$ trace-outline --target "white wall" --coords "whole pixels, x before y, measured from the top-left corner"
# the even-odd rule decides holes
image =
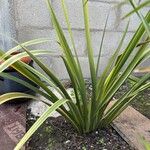
[[[94,52],[95,60],[97,59],[99,47],[105,22],[106,16],[110,10],[110,15],[108,23],[106,35],[101,59],[100,72],[102,71],[105,66],[107,62],[109,57],[110,57],[117,46],[125,28],[127,20],[120,22],[121,15],[122,16],[132,8],[128,5],[126,5],[121,8],[115,7],[118,3],[123,0],[90,0],[89,3],[90,17],[91,33],[92,37]],[[14,0],[15,20],[17,35],[17,39],[21,42],[36,38],[43,37],[49,37],[54,41],[47,44],[39,45],[34,48],[41,48],[48,49],[52,51],[59,51],[59,47],[56,42],[56,38],[55,33],[53,27],[49,18],[49,14],[44,0]],[[84,72],[85,77],[89,77],[88,61],[86,51],[86,47],[84,35],[84,26],[81,0],[66,0],[69,11],[70,20],[73,31],[75,41],[78,52],[80,62]],[[53,57],[48,57],[46,56],[41,58],[59,77],[63,79],[68,77],[65,68],[61,59],[57,56]],[[55,10],[57,16],[64,30],[66,37],[68,37],[68,34],[61,6],[60,0],[51,0],[53,6]],[[134,15],[131,17],[131,21],[128,34],[123,45],[124,49],[128,42],[132,37],[135,30],[139,24],[138,16]],[[146,8],[142,11],[144,15],[149,8]],[[145,63],[149,65],[149,62]]]

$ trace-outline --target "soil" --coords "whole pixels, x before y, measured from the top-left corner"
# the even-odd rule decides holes
[[[84,135],[80,135],[73,129],[71,125],[64,120],[62,116],[57,118],[49,118],[37,131],[32,137],[29,141],[27,145],[27,150],[133,150],[120,136],[111,126],[107,127],[107,128],[95,131],[95,132]],[[148,89],[143,92],[139,93],[139,94],[135,99],[131,105],[137,110],[150,119],[150,89]],[[115,98],[117,99],[130,89],[131,85],[130,82],[126,82],[118,91],[114,97]],[[31,116],[30,112],[28,112],[27,117],[28,119],[27,124],[27,128],[28,130],[31,126],[36,120],[35,116]],[[87,89],[89,89],[89,94],[90,92],[91,86],[89,81],[87,81]],[[71,85],[68,81],[65,86],[69,88]]]
[[[91,133],[84,135],[80,135],[73,129],[71,125],[64,120],[62,116],[57,118],[49,118],[38,130],[32,137],[28,142],[26,150],[133,150],[120,136],[111,126],[104,129],[98,130],[92,133]],[[32,119],[28,120],[27,128],[31,128],[30,127],[34,122],[35,120]],[[27,118],[31,118],[33,117],[29,117],[30,113],[29,113]]]
[[[144,92],[139,93],[139,95],[135,97],[134,101],[131,103],[131,106],[144,115],[148,118],[150,119],[150,88],[147,89],[143,91]],[[131,86],[130,82],[126,82],[118,91],[114,97],[117,99],[121,96],[127,91],[129,90],[132,85]]]

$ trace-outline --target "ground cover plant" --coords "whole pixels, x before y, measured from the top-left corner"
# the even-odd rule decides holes
[[[82,0],[85,29],[85,36],[87,47],[87,51],[90,69],[92,88],[92,93],[90,97],[88,95],[82,70],[78,57],[69,20],[67,7],[64,0],[61,0],[63,10],[71,41],[73,46],[73,50],[69,46],[59,22],[50,1],[46,0],[51,17],[52,22],[57,34],[58,40],[57,42],[62,49],[62,53],[61,57],[68,73],[74,90],[75,100],[67,93],[67,91],[61,82],[46,65],[41,62],[36,56],[46,54],[52,55],[54,53],[49,50],[29,50],[27,46],[36,44],[48,41],[48,39],[37,39],[21,44],[15,41],[18,45],[18,46],[4,53],[1,49],[0,53],[1,59],[5,61],[0,66],[0,76],[11,79],[24,85],[39,94],[45,97],[47,100],[42,101],[50,106],[48,110],[43,114],[25,135],[16,147],[16,150],[21,148],[21,147],[37,129],[49,116],[54,110],[56,110],[69,121],[76,130],[81,134],[88,133],[107,126],[131,103],[138,94],[140,92],[150,87],[150,74],[148,73],[141,78],[137,78],[132,75],[132,71],[142,62],[150,58],[149,38],[150,40],[150,10],[145,17],[141,14],[139,10],[150,2],[146,1],[137,6],[135,2],[131,0],[129,2],[133,8],[133,11],[129,12],[124,18],[136,13],[141,20],[141,23],[125,49],[121,52],[124,39],[128,30],[129,22],[119,43],[118,47],[112,56],[103,72],[99,77],[98,73],[98,69],[100,65],[100,59],[103,41],[107,24],[108,18],[106,19],[102,42],[100,44],[99,56],[96,63],[94,59],[91,39],[88,6],[88,0]],[[121,86],[128,78],[133,82],[132,88],[127,91],[108,109],[108,106],[112,99],[112,98]],[[26,82],[11,76],[3,72],[10,65],[19,72],[38,85],[42,89],[39,89]],[[38,97],[23,93],[15,92],[13,93],[8,93],[0,96],[0,104],[13,99],[26,98],[31,98],[38,101]],[[37,70],[18,60],[26,56],[30,56],[39,67],[45,72],[47,76],[41,73]],[[47,87],[47,84],[54,88],[61,96],[63,98],[60,98]],[[20,49],[25,51],[14,56],[9,55],[13,52]],[[39,77],[46,82],[46,84],[39,79]],[[73,51],[75,54],[74,58]]]

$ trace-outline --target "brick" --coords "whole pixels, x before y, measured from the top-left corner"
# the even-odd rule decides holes
[[[69,77],[64,64],[61,58],[59,57],[41,56],[43,57],[39,57],[42,62],[49,68],[50,68],[53,73],[60,79],[68,79]],[[83,73],[84,77],[86,78],[90,78],[90,73],[88,59],[87,57],[79,57],[79,59]],[[111,54],[105,56],[100,58],[100,63],[98,71],[99,76],[102,73],[106,66],[111,55]],[[147,66],[149,64],[149,60],[147,61],[141,65],[139,66]],[[44,74],[45,74],[36,64],[34,65],[36,69],[37,69]],[[95,65],[97,62],[97,57],[94,57],[95,61]]]
[[[92,1],[100,2],[111,3],[118,3],[123,1],[121,0],[89,0]],[[139,0],[134,0],[137,2],[139,2]]]
[[[35,1],[37,0],[21,0],[17,1],[14,2],[16,2],[16,6],[17,16],[16,16],[18,21],[18,25],[19,27],[22,26],[20,27],[27,26],[34,26],[39,28],[42,27],[49,27],[51,26],[49,14],[46,4],[43,0]]]
[[[130,10],[132,10],[131,6],[127,5],[120,8],[113,8],[116,4],[116,2],[120,2],[120,0],[96,0],[92,1],[89,1],[90,22],[93,47],[95,59],[98,55],[100,43],[101,42],[102,32],[108,12],[111,8],[110,18],[109,19],[103,46],[102,55],[102,63],[101,67],[104,67],[99,71],[102,71],[108,62],[108,58],[112,55],[114,51],[117,47],[121,38],[122,33],[126,26],[128,19],[124,20],[120,22],[120,18]],[[59,45],[57,43],[57,38],[54,31],[49,23],[50,22],[49,18],[49,14],[47,8],[43,2],[32,0],[31,1],[27,0],[26,1],[20,0],[22,1],[17,1],[19,25],[17,28],[18,30],[18,40],[22,42],[31,39],[42,37],[49,37],[52,41],[48,43],[32,47],[36,49],[47,49],[58,52],[58,54],[61,54]],[[84,77],[90,77],[89,68],[84,66],[88,64],[88,59],[86,58],[87,54],[86,49],[86,45],[84,29],[84,23],[83,18],[82,5],[81,0],[66,0],[69,11],[70,22],[73,29],[73,33],[76,47],[78,55],[80,58],[81,64],[83,67]],[[53,69],[60,78],[69,78],[61,59],[56,57],[47,57],[43,56],[45,57],[40,57],[49,67]],[[59,21],[64,30],[65,35],[68,41],[70,47],[73,49],[69,36],[69,34],[65,27],[67,27],[65,22],[61,6],[61,0],[53,0],[52,3]],[[139,20],[135,13],[131,18],[131,23],[129,27],[129,32],[128,32],[123,45],[122,50],[126,47],[133,34],[139,23]],[[144,15],[148,9],[147,7],[145,10],[141,10]],[[145,65],[149,64],[149,60],[148,62],[143,63],[145,67]],[[28,8],[33,7],[30,9]]]
[[[106,32],[105,34],[102,50],[102,55],[103,57],[107,55],[112,55],[114,51],[115,51],[118,46],[120,41],[123,34],[122,32]],[[102,32],[95,32],[97,33],[92,32],[92,39],[93,43],[94,55],[97,56],[98,56],[100,47],[100,45],[102,37]],[[132,37],[133,33],[127,33],[126,37],[122,46],[122,49],[120,50],[124,50],[124,47],[125,49],[129,41]]]
[[[120,0],[94,0],[95,2],[99,2],[112,3],[116,3],[117,1],[117,3],[122,1]],[[91,3],[93,0],[90,0]]]
[[[109,10],[112,7],[109,4],[105,3],[90,2],[89,5],[90,20],[91,28],[94,29],[103,29],[106,18],[107,15]],[[83,13],[81,0],[72,1],[70,0],[66,0],[66,3],[68,7],[69,13],[70,22],[72,27],[72,28],[79,29],[84,29],[84,26]],[[63,13],[60,0],[56,0],[58,1],[53,1],[53,3],[52,3],[58,18],[63,28],[65,28],[67,27],[65,21],[63,14]],[[116,19],[115,18],[115,14],[114,10],[112,10],[109,21],[108,25],[108,29],[112,29],[114,28],[114,24]],[[76,9],[73,9],[74,8]]]
[[[37,38],[50,38],[51,41],[50,42],[41,44],[33,47],[35,49],[49,49],[53,51],[57,51],[59,54],[61,51],[60,47],[57,42],[58,41],[56,35],[55,31],[53,30],[46,29],[44,30],[25,28],[20,28],[18,31],[18,40],[21,42],[23,42]],[[79,56],[80,55],[84,55],[84,51],[86,47],[84,38],[84,33],[79,31],[75,31],[73,32],[76,48]],[[73,48],[73,47],[71,43],[68,31],[65,30],[64,32],[69,44],[71,48],[72,50]]]
[[[42,38],[49,38],[50,40],[49,42],[43,43],[36,45],[30,47],[30,49],[40,49],[49,50],[53,52],[56,52],[57,51],[59,55],[59,50],[56,48],[58,47],[54,38],[54,32],[50,31],[52,30],[47,29],[43,30],[39,30],[30,28],[27,28],[23,27],[25,28],[20,28],[18,31],[18,41],[22,43],[23,42],[24,42],[35,39]]]
[[[49,58],[51,61],[51,62],[50,64],[48,58],[47,60],[47,61],[42,58],[48,67],[51,68],[52,72],[60,79],[68,79],[69,77],[68,73],[67,72],[64,64],[61,58],[55,57],[49,57]],[[79,59],[83,70],[84,76],[85,78],[89,78],[89,71],[88,67],[84,67],[86,66],[85,65],[87,66],[88,63],[88,59],[85,57],[80,57]]]
[[[96,30],[102,29],[100,30],[104,29],[104,24],[108,13],[110,10],[110,14],[108,22],[107,30],[119,31],[123,31],[126,25],[126,21],[127,23],[128,19],[126,19],[122,21],[121,18],[131,10],[132,10],[132,7],[128,4],[119,7],[114,3],[104,3],[101,1],[89,1],[89,7],[90,21],[90,25],[91,29],[98,29]],[[73,1],[69,0],[66,0],[66,3],[68,7],[69,13],[70,21],[72,28],[79,29],[84,29],[84,25],[82,8],[82,4],[80,0]],[[53,6],[58,17],[58,19],[63,28],[67,28],[63,14],[63,13],[60,0],[56,0],[58,1],[53,1]],[[132,16],[131,17],[131,22],[129,27],[129,31],[135,31],[137,28],[140,22],[140,21],[137,15],[136,14]],[[148,13],[149,7],[146,7],[146,8],[142,10],[142,13],[145,15],[147,11]],[[104,1],[107,2],[109,1]],[[75,8],[77,9],[72,9]]]
[[[38,59],[46,65],[44,66],[46,66],[51,69],[52,67],[52,57],[47,55],[48,56],[42,55],[44,56],[38,56]],[[34,63],[34,67],[41,72],[43,70],[39,67],[38,66],[38,65]]]
[[[56,35],[54,30],[40,30],[25,28],[23,28],[18,31],[18,40],[21,42],[26,41],[37,38],[49,37],[51,40],[51,42],[41,44],[33,47],[36,49],[49,49],[53,51],[57,51],[58,53],[61,51],[60,47],[56,41],[57,41]],[[113,53],[114,51],[117,47],[119,43],[123,33],[121,32],[115,32],[111,31],[113,32],[106,32],[103,45],[102,56],[108,55],[109,53]],[[83,56],[87,55],[86,48],[85,34],[84,31],[81,31],[73,30],[73,35],[75,43],[75,45],[77,50],[78,56]],[[97,56],[99,52],[100,44],[102,37],[102,31],[98,31],[96,32],[92,31],[94,32],[91,32],[92,41],[94,53],[94,56]],[[132,37],[133,33],[128,33],[125,39],[123,46],[124,49],[128,42]],[[64,32],[69,44],[70,48],[73,49],[72,43],[71,43],[68,31],[66,29]],[[112,42],[109,42],[110,41]]]
[[[144,62],[140,64],[139,67],[146,67],[150,66],[150,58],[144,61],[142,61]],[[138,68],[138,67],[137,66],[137,68]]]
[[[42,62],[56,75],[59,79],[68,79],[69,77],[68,73],[67,72],[64,64],[61,58],[59,57],[54,57],[42,56],[44,57],[39,57]],[[88,59],[87,57],[79,57],[79,59],[83,73],[83,74],[85,78],[90,78],[90,73]],[[101,74],[105,67],[108,61],[109,60],[107,59],[111,57],[108,55],[104,57],[101,57],[100,62],[99,70],[99,74]],[[39,71],[45,75],[45,73],[35,64],[34,63],[34,67],[39,70]],[[95,57],[95,62],[97,61],[97,57]]]
[[[130,10],[131,10],[131,6],[129,5],[124,6],[120,8],[113,9],[114,4],[105,3],[94,1],[90,1],[89,4],[90,20],[91,28],[94,29],[101,29],[101,31],[104,27],[105,20],[109,10],[111,9],[110,17],[109,18],[107,30],[112,30],[123,31],[124,28],[127,20],[120,22],[120,18]],[[34,0],[30,1],[26,0],[28,1],[18,1],[17,4],[18,16],[19,22],[19,26],[34,26],[38,28],[46,27],[50,27],[51,25],[50,26],[49,12],[48,12],[44,2],[42,1],[38,2]],[[72,28],[79,29],[84,29],[84,25],[82,8],[82,4],[80,0],[73,1],[67,0],[66,1],[67,5],[69,9],[69,12],[70,20]],[[52,3],[59,20],[63,28],[67,28],[63,14],[60,0],[57,0]],[[129,30],[134,32],[139,23],[139,18],[135,15],[134,14],[132,18],[131,16],[131,24]],[[145,15],[145,12],[150,8],[147,8],[143,11]],[[71,9],[75,7],[77,9]],[[32,7],[31,8],[31,9],[28,8]]]
[[[53,64],[53,68],[55,72],[58,76],[60,79],[65,79],[69,78],[68,74],[62,60],[58,58],[53,58],[56,59],[51,62],[53,62],[52,66]],[[89,78],[90,74],[89,76],[89,72],[88,59],[85,57],[80,57],[79,60],[81,64],[81,69],[82,67],[83,74],[85,78]],[[86,66],[88,67],[85,67]]]
[[[141,22],[138,16],[136,15],[138,14],[133,14],[133,15],[128,18],[127,18],[124,20],[120,20],[120,21],[117,28],[119,29],[117,30],[123,30],[123,27],[124,29],[126,25],[128,20],[129,20],[130,17],[130,20],[129,31],[136,31],[138,27]],[[120,18],[122,15],[122,17],[130,11],[134,9],[129,5],[124,5],[121,9],[120,13],[121,11]],[[149,11],[149,7],[145,7],[145,9],[143,9],[142,8],[141,13],[145,16],[148,11]]]
[[[63,62],[61,58],[58,58],[54,57],[56,58],[51,58],[52,64],[52,68],[56,75],[61,79],[68,79],[69,77]],[[79,59],[81,66],[83,72],[84,78],[90,78],[90,73],[88,59],[87,57],[79,57]],[[105,57],[101,57],[101,63],[99,69],[99,74],[102,73],[102,72],[108,61],[108,58],[111,56],[107,56]],[[95,62],[97,60],[96,56],[95,58]]]

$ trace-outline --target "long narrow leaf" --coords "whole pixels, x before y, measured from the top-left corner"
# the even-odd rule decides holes
[[[27,56],[29,55],[25,52],[21,52],[23,53],[20,53],[16,55],[13,56],[7,60],[3,62],[0,66],[0,72],[4,71],[6,69],[14,63],[21,59],[22,58]],[[48,55],[52,54],[53,54],[53,53],[47,50],[33,50],[29,53],[33,53],[35,55],[42,55],[47,54],[45,55],[50,54]]]
[[[109,85],[112,85],[116,79],[116,78],[123,67],[125,63],[128,59],[129,57],[132,53],[134,49],[138,43],[145,31],[144,25],[141,23],[138,29],[129,43],[127,47],[124,52],[123,52],[121,56],[117,62],[117,63],[111,72],[111,76]],[[146,22],[150,22],[150,12],[148,12],[145,18],[148,21]]]
[[[137,7],[135,1],[133,0],[129,0],[130,2],[130,3],[134,9],[136,13],[141,20],[149,37],[150,39],[150,26],[148,22],[147,21],[143,16],[136,8]]]
[[[79,72],[79,79],[81,87],[81,89],[80,87],[81,91],[82,99],[86,99],[86,89],[83,75],[80,63],[78,57],[77,51],[75,45],[74,39],[73,38],[73,34],[71,28],[71,26],[69,20],[68,11],[67,7],[65,3],[65,0],[60,1],[62,2],[62,6],[63,10],[67,25],[68,29],[68,30],[70,37],[73,47],[76,59]],[[75,85],[75,83],[74,84],[76,87],[77,89],[77,85]],[[68,67],[69,69],[69,66]],[[70,71],[71,73],[71,70]]]
[[[108,76],[109,71],[110,72],[114,65],[118,57],[120,51],[122,47],[122,45],[124,41],[128,30],[129,24],[129,22],[128,22],[125,30],[123,34],[119,44],[116,50],[112,56],[109,60],[109,61],[105,69],[100,77],[98,81],[97,90],[99,91],[99,95],[97,96],[97,100],[99,100],[100,102],[102,95],[102,94],[106,88],[108,83],[109,83],[111,74],[111,72]]]
[[[106,31],[107,24],[108,22],[109,14],[108,14],[106,19],[104,28],[102,37],[99,51],[97,63],[96,72],[96,76],[98,76],[98,70],[99,72],[98,68],[99,70],[100,60],[101,55],[103,44],[103,43]]]
[[[88,55],[90,70],[91,77],[92,83],[92,94],[91,109],[91,113],[90,118],[91,116],[91,122],[94,122],[93,114],[94,114],[96,106],[97,108],[96,101],[96,86],[97,82],[95,65],[94,60],[93,50],[92,45],[90,31],[89,19],[88,4],[87,0],[82,0],[83,7],[84,21],[85,27],[86,43],[87,47]],[[87,131],[89,127],[87,123]],[[92,126],[91,128],[93,128]]]
[[[149,6],[150,5],[150,1],[148,0],[144,2],[139,5],[133,10],[128,13],[123,17],[121,18],[124,19],[130,16],[136,12],[137,11],[145,7],[145,6]]]
[[[18,71],[19,72],[30,80],[32,81],[40,87],[51,96],[50,102],[51,100],[51,102],[55,102],[59,99],[58,98],[44,83],[40,80],[38,80],[40,79],[36,77],[38,76],[36,76],[28,70],[26,68],[22,67],[21,62],[17,62],[12,65],[14,69]],[[64,112],[67,113],[67,111],[65,107],[61,107]],[[4,53],[1,49],[0,51],[0,55],[3,55]],[[69,116],[70,117],[71,119],[71,116]],[[69,113],[67,114],[69,115]]]
[[[83,98],[82,99],[84,104],[83,106],[85,111],[84,113],[86,117],[87,111],[87,106],[85,90],[82,88],[80,87],[83,86],[85,88],[84,84],[79,84],[81,83],[80,82],[82,83],[83,81],[83,79],[80,81],[81,77],[81,72],[79,72],[79,66],[77,65],[75,60],[74,59],[73,55],[69,46],[66,39],[62,29],[58,21],[51,4],[49,0],[47,0],[47,5],[49,9],[52,21],[56,31],[57,35],[59,39],[60,44],[62,48],[64,55],[65,55],[68,66],[69,67],[71,72],[72,72],[73,75],[74,73],[74,77],[77,82],[76,81],[77,86],[81,89],[83,89],[80,93]]]
[[[28,88],[32,91],[33,91],[43,96],[48,99],[51,99],[51,97],[47,94],[40,90],[35,86],[30,83],[16,77],[11,75],[8,73],[0,73],[0,76],[6,79],[8,79],[16,82],[21,84],[22,85],[23,85]]]
[[[143,90],[149,87],[150,87],[150,83],[144,85],[144,87],[143,85],[139,91],[139,87],[149,79],[150,79],[150,74],[146,74],[145,76],[140,79],[138,83],[137,83],[132,87],[130,91],[129,91],[125,94],[110,108],[106,114],[106,116],[104,116],[108,119],[106,120],[110,120],[110,122],[115,118],[113,117],[117,117],[120,113],[122,111],[126,108],[136,95]]]
[[[20,150],[22,147],[27,141],[35,132],[44,122],[48,117],[50,117],[51,114],[62,105],[66,103],[68,101],[64,99],[60,99],[62,100],[59,100],[56,102],[45,111],[40,117],[32,126],[23,137],[21,140],[14,149],[15,150]]]
[[[54,81],[52,81],[45,75],[41,73],[32,67],[26,64],[27,63],[20,62],[22,66],[26,68],[36,75],[44,81],[51,87],[55,89],[63,98],[65,97],[63,93],[58,87],[59,86],[57,86],[52,82]]]
[[[25,47],[34,45],[43,43],[51,41],[50,39],[46,38],[41,38],[37,39],[31,40],[20,44],[23,46],[25,46]],[[14,52],[15,52],[21,49],[22,47],[18,45],[17,46],[9,50],[3,55],[1,59],[4,59],[8,56]],[[13,38],[12,40],[14,41]]]
[[[27,94],[23,93],[15,92],[11,92],[13,93],[7,93],[0,96],[0,105],[8,101],[16,99],[24,98],[33,99],[37,100],[38,98],[32,95]]]

